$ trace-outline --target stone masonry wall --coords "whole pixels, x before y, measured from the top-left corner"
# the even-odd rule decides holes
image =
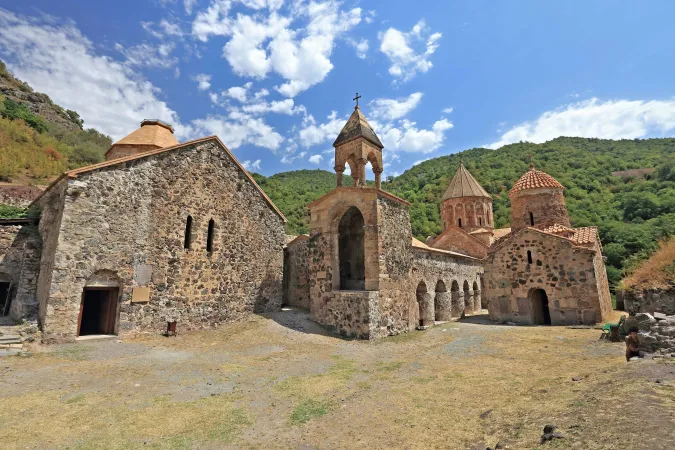
[[[479,258],[486,258],[488,247],[476,238],[470,235],[457,227],[453,226],[448,228],[440,235],[435,239],[431,245],[434,248],[456,252]]]
[[[596,252],[592,249],[576,246],[569,240],[531,230],[526,230],[510,238],[488,256],[485,268],[485,286],[490,316],[494,320],[511,321],[531,324],[534,320],[530,294],[535,289],[544,289],[548,298],[551,321],[553,325],[574,324],[592,324],[603,320],[603,309],[600,304],[601,296],[610,296],[602,275],[596,274],[595,263]],[[532,256],[532,264],[528,264],[527,253],[530,249]],[[607,289],[607,293],[601,294],[599,289]]]
[[[250,313],[279,309],[282,299],[283,221],[266,202],[258,191],[215,140],[207,140],[194,145],[81,175],[76,180],[69,180],[43,328],[45,341],[71,340],[75,337],[82,293],[87,280],[103,271],[114,274],[121,282],[116,330],[121,334],[137,332],[159,332],[165,329],[167,319],[178,320],[178,331],[213,326],[223,322],[237,320]],[[132,294],[136,287],[149,287],[149,301],[132,303]],[[183,249],[187,215],[193,217],[190,249]],[[208,222],[215,221],[213,251],[206,252]]]
[[[517,192],[510,197],[512,210],[511,215],[511,224],[512,232],[514,233],[523,228],[531,226],[530,217],[530,211],[533,215],[535,228],[542,228],[558,224],[570,227],[569,217],[564,198],[563,191],[559,189],[540,188]]]
[[[309,263],[309,237],[305,235],[301,235],[289,243],[285,249],[286,253],[285,275],[287,284],[284,303],[292,306],[309,309],[310,302]]]
[[[639,330],[638,336],[640,343],[640,350],[649,353],[671,354],[675,358],[675,315],[661,316],[657,318],[648,313],[638,313],[631,316],[626,320],[625,326],[628,330],[635,325]]]
[[[11,281],[11,288],[8,299],[11,303],[8,315],[15,320],[26,320],[33,321],[38,319],[37,285],[40,265],[41,247],[41,241],[37,226],[30,224],[25,225],[0,226],[0,281]]]
[[[639,313],[651,313],[658,312],[669,315],[675,315],[675,289],[663,290],[657,289],[640,291],[631,290],[624,292],[624,309],[632,314]]]

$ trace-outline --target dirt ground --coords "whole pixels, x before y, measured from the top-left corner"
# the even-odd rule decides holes
[[[482,443],[492,447],[500,440],[511,448],[672,449],[675,442],[675,364],[664,360],[625,362],[623,344],[598,341],[599,330],[489,325],[480,316],[374,342],[346,340],[331,336],[298,311],[287,310],[267,316],[252,316],[247,322],[223,326],[217,330],[179,334],[175,339],[158,336],[121,340],[89,341],[37,349],[31,356],[0,358],[0,448],[29,448],[121,449],[125,448],[190,449],[246,448],[345,449],[468,449]],[[556,424],[566,439],[539,444],[544,424]]]

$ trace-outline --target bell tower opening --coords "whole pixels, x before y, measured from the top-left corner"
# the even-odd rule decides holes
[[[341,218],[338,231],[339,233],[339,262],[340,290],[365,290],[365,275],[364,218],[360,211],[355,207],[350,207]]]

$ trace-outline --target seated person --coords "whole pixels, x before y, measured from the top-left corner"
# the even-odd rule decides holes
[[[625,338],[626,348],[626,360],[629,361],[633,357],[639,357],[639,339],[637,335],[638,331],[638,327],[631,327],[629,330],[629,335]]]

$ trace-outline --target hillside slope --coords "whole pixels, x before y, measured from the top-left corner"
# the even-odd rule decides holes
[[[18,182],[26,184],[36,184],[45,183],[65,170],[101,161],[105,152],[112,143],[110,138],[93,129],[83,129],[83,121],[75,111],[66,110],[55,104],[46,94],[34,92],[29,85],[15,78],[8,72],[4,63],[0,60],[0,182]]]

